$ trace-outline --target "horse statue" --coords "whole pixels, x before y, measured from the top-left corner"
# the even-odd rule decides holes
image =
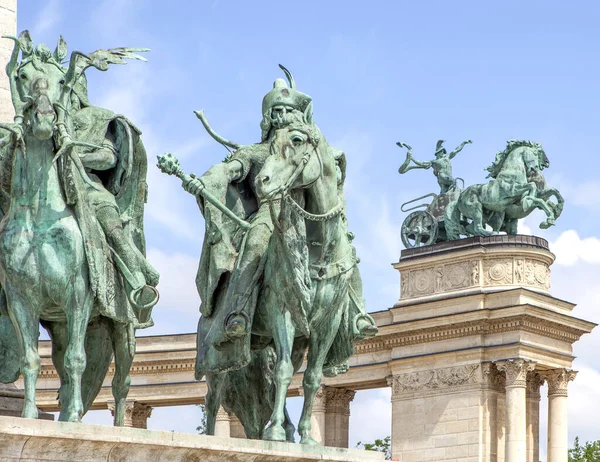
[[[67,56],[67,44],[61,37],[54,53],[44,45],[35,45],[26,30],[18,37],[6,37],[14,40],[14,48],[7,67],[15,113],[15,123],[0,125],[5,136],[0,141],[0,286],[0,317],[4,332],[11,326],[5,322],[9,318],[15,331],[6,337],[16,337],[19,355],[0,354],[8,364],[0,364],[0,369],[12,372],[1,376],[3,382],[15,381],[20,371],[24,379],[25,399],[22,417],[37,418],[36,383],[40,370],[38,343],[40,324],[48,331],[52,342],[52,360],[60,377],[59,404],[61,421],[79,422],[100,390],[114,352],[115,366],[112,390],[115,401],[115,425],[123,425],[126,399],[130,382],[129,372],[135,351],[135,329],[151,326],[150,311],[157,300],[156,279],[149,285],[140,279],[141,273],[125,263],[128,259],[118,246],[119,236],[132,242],[129,251],[142,261],[145,246],[142,221],[147,186],[145,181],[147,164],[138,131],[126,118],[89,105],[84,71],[91,66],[104,71],[110,64],[125,63],[124,59],[144,59],[134,53],[146,49],[125,48],[102,50],[86,55],[76,51],[71,53],[67,69],[61,64]],[[102,134],[90,131],[93,127],[102,127]],[[107,155],[110,161],[108,168],[102,166]],[[20,358],[20,367],[15,367],[15,357]],[[16,342],[3,342],[4,347]],[[113,229],[104,226],[110,221]]]
[[[461,235],[487,236],[499,231],[504,231],[510,234],[517,234],[517,219],[526,217],[535,209],[541,209],[548,217],[540,224],[540,228],[545,229],[553,225],[562,212],[564,201],[558,190],[548,187],[541,171],[549,166],[549,161],[541,145],[535,142],[520,140],[509,140],[504,150],[497,153],[494,163],[487,169],[492,180],[488,183],[475,185],[465,188],[456,199],[445,208],[445,225],[449,240],[459,239]],[[484,225],[489,225],[493,231],[486,229]],[[556,203],[550,200],[551,196],[556,199]]]

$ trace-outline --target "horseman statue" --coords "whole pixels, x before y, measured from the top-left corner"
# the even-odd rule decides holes
[[[343,273],[338,325],[329,324],[328,342],[323,343],[318,374],[333,375],[347,371],[349,356],[353,353],[352,342],[373,336],[378,332],[373,320],[366,312],[354,248],[350,243],[353,236],[347,229],[343,192],[346,164],[345,153],[326,144],[313,121],[313,107],[311,97],[297,90],[293,75],[281,65],[288,82],[278,78],[262,101],[261,143],[242,146],[220,137],[210,128],[202,112],[195,112],[213,138],[234,150],[224,161],[213,166],[199,178],[185,175],[171,153],[159,158],[159,167],[163,172],[181,177],[185,190],[196,197],[207,224],[196,282],[201,301],[196,369],[196,379],[207,377],[209,388],[207,403],[209,435],[214,431],[214,420],[219,404],[238,415],[249,437],[277,440],[293,439],[293,427],[284,408],[285,394],[292,373],[300,367],[307,349],[311,351],[310,337],[315,335],[311,330],[310,306],[320,313],[320,329],[330,322],[325,313],[329,308],[320,304],[316,280],[341,281],[338,276]],[[326,177],[332,189],[331,198],[335,203],[330,213],[317,216],[308,212],[309,190]],[[287,193],[288,202],[266,193],[265,185],[279,185],[277,191],[282,194],[295,189],[298,182],[317,165],[317,177],[297,192],[297,202]],[[298,171],[286,177],[282,168],[263,175],[268,163],[283,156]],[[344,244],[344,254],[341,260],[330,260],[333,244],[327,241],[333,234],[343,236],[336,242]],[[303,414],[300,431],[303,443],[314,443],[303,426],[307,416]],[[301,159],[292,158],[292,154],[311,148],[315,150]],[[296,217],[282,227],[282,217],[291,213]],[[281,366],[285,369],[285,381],[278,384]],[[279,286],[274,281],[281,276],[288,281]],[[322,224],[332,228],[323,235]],[[270,419],[272,424],[265,430],[265,425]],[[264,395],[266,402],[258,402]]]
[[[129,371],[135,350],[135,329],[152,326],[151,310],[158,300],[158,273],[146,259],[143,214],[147,193],[146,175],[147,161],[139,130],[127,119],[108,110],[93,106],[88,99],[85,71],[91,66],[105,72],[111,64],[125,64],[125,59],[145,60],[135,53],[149,50],[136,48],[118,48],[91,53],[71,52],[66,69],[61,63],[67,58],[67,44],[61,37],[54,52],[44,45],[35,45],[26,30],[18,37],[7,37],[14,41],[14,49],[7,67],[15,113],[15,124],[2,124],[3,137],[0,141],[0,284],[0,323],[7,332],[7,318],[13,323],[20,356],[19,369],[24,378],[25,392],[24,417],[36,417],[35,386],[40,367],[37,345],[40,323],[48,330],[53,344],[53,361],[61,380],[59,399],[61,409],[60,420],[79,421],[99,391],[114,353],[115,369],[113,392],[116,401],[115,424],[123,425],[125,401],[129,387]],[[6,381],[17,379],[15,374],[4,373],[0,379]],[[0,367],[17,372],[14,362]]]

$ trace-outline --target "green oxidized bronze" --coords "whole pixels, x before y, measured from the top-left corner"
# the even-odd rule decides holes
[[[467,140],[448,155],[442,147],[442,141],[438,142],[435,160],[428,162],[420,162],[412,159],[412,148],[403,142],[397,145],[408,149],[406,159],[398,171],[402,174],[414,168],[433,168],[440,187],[440,194],[431,193],[402,204],[402,212],[412,211],[403,222],[401,233],[402,241],[406,248],[417,247],[460,238],[462,236],[485,236],[500,232],[516,235],[518,219],[526,217],[536,208],[546,212],[547,219],[539,225],[543,229],[551,227],[562,212],[564,201],[559,191],[548,186],[541,171],[550,165],[540,143],[520,140],[508,140],[506,149],[498,153],[494,162],[487,170],[490,183],[470,186],[465,189],[457,184],[463,179],[453,177],[450,161],[471,140]],[[431,203],[414,204],[431,197]]]
[[[449,239],[457,239],[462,235],[486,236],[503,231],[509,234],[517,234],[518,219],[526,217],[535,209],[541,209],[548,218],[540,224],[540,228],[545,229],[553,225],[563,210],[564,200],[558,190],[549,188],[541,171],[549,166],[549,161],[541,145],[535,142],[520,140],[509,140],[504,150],[497,153],[495,160],[491,166],[486,168],[489,173],[490,183],[468,186],[445,210],[446,228]],[[550,201],[551,196],[555,198],[556,202]],[[487,224],[492,230],[485,229]]]
[[[261,143],[242,146],[219,137],[209,126],[202,112],[196,113],[213,138],[236,150],[223,162],[215,165],[199,178],[185,175],[172,154],[159,157],[159,168],[182,179],[185,190],[196,196],[206,222],[206,231],[196,284],[202,301],[198,330],[197,379],[206,376],[209,389],[206,402],[208,434],[213,434],[217,410],[221,405],[240,419],[248,437],[293,442],[295,429],[285,409],[285,397],[293,374],[299,369],[306,354],[308,361],[303,383],[304,403],[299,429],[302,443],[316,444],[310,435],[310,420],[314,398],[323,374],[333,375],[347,371],[353,342],[376,334],[377,330],[371,317],[365,312],[361,281],[351,234],[347,229],[343,191],[346,161],[344,153],[330,146],[312,121],[312,98],[297,90],[292,75],[282,66],[290,84],[278,78],[272,89],[262,101]]]
[[[444,140],[439,140],[436,147],[435,157],[432,161],[422,162],[418,161],[412,157],[412,147],[402,142],[396,143],[400,147],[407,148],[408,152],[405,160],[398,171],[403,174],[412,169],[427,169],[432,168],[440,187],[440,194],[431,193],[417,198],[402,204],[401,208],[402,212],[411,212],[404,221],[401,230],[401,238],[405,248],[410,248],[428,245],[448,240],[444,223],[444,212],[447,205],[457,197],[461,189],[458,185],[459,181],[464,187],[464,181],[460,178],[453,178],[451,160],[468,144],[473,142],[469,140],[465,141],[449,154],[443,147]],[[431,197],[431,203],[418,203]]]
[[[66,69],[61,65],[67,56],[67,45],[61,37],[54,53],[44,45],[35,46],[26,30],[18,38],[12,37],[14,49],[7,67],[15,113],[15,124],[2,124],[3,137],[0,141],[0,260],[2,349],[18,344],[18,353],[2,351],[1,380],[7,382],[15,380],[19,371],[23,374],[25,390],[24,417],[36,418],[35,388],[41,364],[37,348],[40,322],[48,331],[52,340],[53,362],[60,377],[60,421],[80,421],[100,390],[114,351],[115,371],[112,386],[115,402],[115,425],[123,424],[126,397],[129,389],[129,372],[135,350],[135,329],[152,326],[151,309],[158,299],[158,274],[146,260],[143,226],[143,213],[147,192],[146,177],[147,161],[139,130],[124,117],[89,104],[85,72],[90,66],[104,71],[112,64],[124,64],[126,59],[144,59],[134,53],[148,50],[131,48],[100,50],[88,55],[72,51]],[[20,358],[20,367],[16,368],[15,357]],[[15,329],[11,332],[8,317]]]

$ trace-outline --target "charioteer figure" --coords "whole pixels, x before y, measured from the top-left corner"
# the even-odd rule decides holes
[[[433,168],[433,172],[437,179],[440,189],[440,194],[444,194],[455,187],[455,179],[452,175],[452,171],[451,160],[463,149],[466,144],[472,143],[472,140],[467,140],[462,143],[455,149],[448,154],[446,150],[443,146],[444,140],[439,140],[436,146],[435,159],[424,162],[420,162],[412,157],[412,147],[405,143],[401,142],[396,143],[400,147],[404,147],[408,149],[407,155],[406,159],[397,172],[403,174],[412,169],[426,169]]]

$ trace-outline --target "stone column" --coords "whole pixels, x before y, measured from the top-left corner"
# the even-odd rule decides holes
[[[13,122],[14,112],[10,91],[8,77],[5,72],[4,69],[9,60],[14,44],[13,40],[0,39],[0,122],[5,123],[9,123]],[[0,0],[0,36],[5,35],[17,35],[17,0]]]
[[[147,429],[147,421],[152,412],[152,407],[134,400],[127,400],[125,406],[124,426],[127,427]],[[111,412],[111,414],[114,418],[115,408],[115,402],[110,400],[107,404],[108,408]]]
[[[312,437],[319,443],[325,444],[326,412],[326,400],[325,387],[321,386],[317,392],[314,400],[312,416],[311,417],[311,429]]]
[[[540,388],[544,381],[541,375],[534,371],[528,374],[527,381],[527,389],[526,393],[527,407],[526,425],[527,429],[527,462],[539,462],[539,421],[540,399]]]
[[[230,416],[221,406],[216,414],[215,431],[214,436],[225,437],[229,438],[231,436],[230,423]]]
[[[235,438],[241,438],[246,439],[247,437],[243,426],[238,418],[233,414],[229,414],[230,422],[230,437]]]
[[[349,438],[349,427],[350,403],[353,399],[355,395],[355,391],[342,388],[326,387],[325,390],[326,399],[325,406],[325,437],[324,442],[325,446],[344,448],[348,448]]]
[[[506,439],[505,462],[526,462],[527,458],[526,437],[526,384],[527,372],[532,371],[535,367],[534,362],[522,359],[510,359],[512,360],[500,361],[495,363],[499,371],[504,372],[506,376]]]
[[[577,373],[566,369],[558,369],[549,371],[544,373],[544,377],[548,384],[548,443],[547,447],[548,457],[548,462],[568,462],[568,437],[567,414],[567,389],[568,383],[574,379]]]

